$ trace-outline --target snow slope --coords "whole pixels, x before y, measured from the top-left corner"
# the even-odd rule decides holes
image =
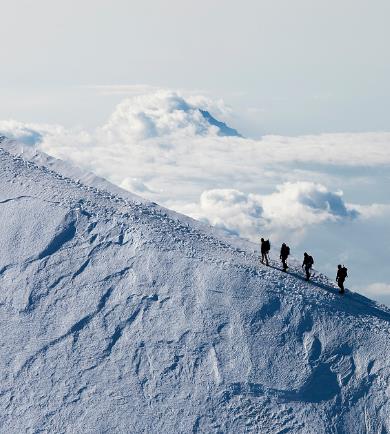
[[[318,273],[312,283],[306,283],[298,266],[294,265],[288,275],[275,268],[262,266],[250,245],[239,241],[233,244],[208,227],[119,190],[114,191],[89,178],[89,185],[72,176],[72,169],[59,166],[58,172],[17,155],[11,144],[4,140],[0,145],[0,290],[1,369],[0,418],[1,433],[135,433],[230,433],[247,432],[270,433],[385,433],[390,431],[390,364],[388,358],[390,347],[390,311],[350,291],[341,299],[330,280]]]

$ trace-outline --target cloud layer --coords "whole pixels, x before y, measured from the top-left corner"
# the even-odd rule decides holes
[[[359,217],[359,212],[353,208],[348,208],[344,202],[342,192],[330,192],[324,185],[307,182],[286,183],[277,187],[277,191],[268,195],[252,194],[247,194],[241,191],[232,189],[218,189],[206,190],[201,194],[199,203],[185,206],[180,211],[224,229],[230,233],[239,235],[256,241],[260,233],[273,233],[278,240],[287,231],[294,231],[300,234],[311,225],[318,225],[325,222],[335,222],[345,220],[351,220]]]
[[[216,126],[209,123],[199,109],[206,109],[219,116],[228,115],[229,109],[220,101],[214,102],[206,97],[194,95],[185,96],[173,91],[138,87],[136,92],[119,104],[106,123],[94,131],[67,130],[61,126],[25,124],[14,121],[0,121],[0,132],[23,141],[28,146],[35,146],[58,158],[69,160],[82,167],[92,170],[124,188],[233,232],[253,239],[261,227],[303,231],[306,226],[356,218],[361,214],[368,218],[386,205],[377,204],[348,206],[344,201],[341,192],[328,190],[321,175],[324,166],[338,167],[390,165],[390,133],[342,134],[296,137],[266,136],[257,141],[238,137],[220,137]],[[312,165],[322,165],[322,170],[313,170]]]
[[[116,141],[127,142],[135,140],[143,140],[156,137],[161,138],[174,134],[185,137],[197,135],[209,135],[216,134],[217,130],[205,120],[198,108],[185,99],[181,96],[174,92],[160,90],[150,94],[135,96],[120,103],[106,124],[99,130],[99,135],[109,141]]]

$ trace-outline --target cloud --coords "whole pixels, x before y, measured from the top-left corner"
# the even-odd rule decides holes
[[[39,147],[44,145],[44,143],[55,143],[57,148],[72,142],[74,147],[79,146],[82,144],[87,144],[91,142],[91,134],[82,130],[69,130],[59,125],[47,124],[25,123],[13,120],[0,120],[0,134],[4,135],[9,138],[17,140],[27,146],[34,146]]]
[[[110,117],[107,123],[99,130],[99,134],[110,141],[115,140],[127,142],[135,140],[142,140],[156,137],[163,138],[167,136],[174,135],[178,137],[204,136],[217,134],[218,129],[209,122],[198,108],[206,105],[206,99],[201,99],[191,98],[187,100],[176,92],[161,90],[155,92],[144,95],[137,95],[125,100],[119,104],[114,112]]]
[[[121,183],[119,186],[124,189],[135,193],[141,193],[152,192],[152,190],[143,182],[139,179],[135,178],[125,178]]]
[[[31,124],[27,124],[11,120],[9,121],[0,121],[0,130],[1,134],[7,137],[12,139],[16,139],[22,142],[28,146],[32,146],[37,145],[42,142],[43,138],[49,131],[42,126]]]
[[[294,137],[271,135],[264,136],[259,140],[219,137],[217,127],[210,124],[198,109],[206,110],[218,119],[226,122],[232,119],[231,109],[220,100],[215,101],[203,95],[187,94],[146,86],[101,86],[97,88],[118,90],[125,88],[130,96],[118,105],[106,123],[94,131],[69,130],[57,125],[25,124],[13,121],[0,121],[0,131],[9,136],[17,138],[29,144],[38,144],[47,152],[55,154],[67,147],[67,158],[71,158],[80,152],[79,147],[90,145],[88,154],[94,153],[95,170],[101,170],[102,163],[96,163],[109,155],[108,160],[113,161],[114,148],[120,166],[129,163],[122,157],[127,157],[133,161],[142,160],[146,151],[150,159],[164,164],[166,156],[160,149],[171,150],[169,161],[175,160],[182,165],[191,165],[187,162],[198,158],[202,154],[227,170],[232,167],[236,169],[238,160],[242,162],[240,172],[250,171],[255,172],[280,170],[280,165],[287,166],[299,165],[303,166],[324,165],[335,167],[373,167],[390,165],[390,133],[349,133],[310,135]],[[77,164],[90,163],[90,154],[83,162],[78,155]],[[210,169],[205,157],[202,162],[205,168]],[[187,161],[182,157],[185,151]],[[113,170],[104,170],[107,174]],[[131,156],[127,155],[131,148]],[[126,176],[134,176],[131,172]]]
[[[328,221],[336,221],[344,219],[352,219],[357,217],[358,213],[356,210],[347,208],[342,198],[342,192],[329,192],[325,186],[309,182],[288,182],[282,185],[276,187],[278,191],[263,198],[262,203],[264,211],[263,216],[275,226],[288,227],[292,229],[297,228],[302,228],[308,225],[318,224]]]
[[[387,205],[347,205],[340,191],[329,191],[323,182],[312,182],[318,173],[314,165],[336,166],[342,164],[390,164],[388,149],[390,133],[342,134],[295,137],[265,136],[260,141],[236,137],[220,137],[216,126],[209,123],[199,109],[205,109],[225,120],[231,110],[220,101],[215,102],[202,95],[186,95],[168,90],[142,86],[125,87],[134,93],[118,105],[106,123],[94,131],[70,130],[58,125],[25,124],[14,121],[0,121],[0,132],[20,140],[30,146],[34,145],[53,156],[67,160],[107,178],[114,183],[162,204],[250,238],[262,227],[303,231],[306,226],[357,218],[374,218],[385,210]],[[332,175],[333,184],[341,177]]]
[[[237,234],[256,241],[262,231],[272,232],[297,231],[301,232],[310,225],[319,225],[325,222],[334,222],[353,219],[358,217],[359,213],[353,209],[348,209],[343,200],[341,192],[329,192],[324,185],[307,182],[299,182],[293,183],[290,182],[277,186],[277,191],[268,195],[247,194],[241,191],[232,189],[214,189],[205,191],[201,194],[199,204],[179,210],[196,218],[201,219],[230,233]]]
[[[260,141],[236,137],[219,137],[217,126],[210,124],[200,111],[204,109],[223,120],[229,117],[230,110],[220,101],[216,102],[202,95],[188,95],[168,90],[142,86],[125,87],[130,96],[118,105],[106,123],[94,131],[70,130],[58,125],[25,124],[14,121],[0,121],[0,132],[20,140],[29,146],[35,146],[56,157],[67,160],[92,171],[127,189],[177,210],[208,221],[229,231],[252,239],[263,226],[275,231],[284,229],[303,231],[307,226],[358,218],[374,218],[387,209],[387,204],[349,205],[345,203],[341,192],[328,190],[322,182],[312,182],[319,173],[315,166],[327,167],[390,164],[389,145],[390,133],[341,134],[295,137],[265,136]],[[337,182],[342,175],[332,175],[332,183]]]
[[[364,288],[364,292],[369,295],[374,296],[382,295],[389,296],[390,294],[390,284],[388,283],[377,282],[371,284]]]
[[[361,218],[366,220],[373,219],[381,217],[390,217],[390,204],[381,204],[375,203],[368,205],[353,204],[349,205],[358,212]]]
[[[259,228],[266,223],[262,217],[263,210],[261,206],[261,198],[253,194],[246,194],[240,191],[232,189],[216,189],[204,191],[201,195],[198,212],[194,212],[194,217],[200,217],[204,220],[215,226],[223,229],[230,233],[254,239],[259,232]]]

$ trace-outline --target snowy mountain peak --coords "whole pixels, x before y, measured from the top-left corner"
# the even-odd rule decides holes
[[[70,168],[54,164],[49,169],[43,157],[21,156],[14,153],[6,140],[0,147],[0,225],[1,403],[0,423],[4,432],[74,432],[151,433],[244,432],[343,433],[388,432],[390,428],[389,380],[390,314],[387,309],[351,291],[341,298],[332,283],[318,272],[310,283],[304,281],[299,265],[291,260],[289,273],[282,273],[273,259],[269,268],[259,264],[258,255],[250,244],[234,245],[207,227],[148,202],[94,184],[94,179],[88,185],[73,176]]]

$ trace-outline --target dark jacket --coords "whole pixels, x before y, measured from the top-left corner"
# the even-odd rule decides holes
[[[288,246],[286,245],[282,245],[280,252],[280,257],[283,258],[287,258],[289,256],[290,250]]]
[[[306,268],[310,268],[314,264],[314,260],[313,260],[312,256],[308,255],[306,256],[305,256],[302,264],[302,268],[304,265]]]

